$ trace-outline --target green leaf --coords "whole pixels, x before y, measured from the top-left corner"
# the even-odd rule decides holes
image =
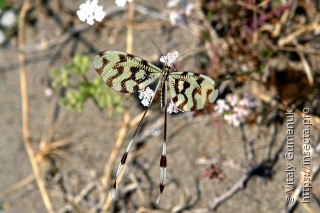
[[[6,2],[6,0],[0,0],[0,9],[4,10],[4,8],[5,10],[8,6]]]
[[[59,104],[65,107],[70,110],[74,110],[79,111],[83,110],[85,102],[91,99],[95,103],[97,108],[108,111],[111,115],[113,111],[119,113],[123,112],[122,105],[122,98],[120,94],[114,92],[104,84],[100,77],[89,78],[89,74],[91,63],[91,58],[87,56],[76,54],[73,59],[70,63],[66,64],[60,68],[51,68],[49,72],[52,78],[52,87],[56,89],[63,88],[66,90],[65,97],[59,98]]]

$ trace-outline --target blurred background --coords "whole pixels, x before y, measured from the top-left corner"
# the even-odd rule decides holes
[[[202,212],[319,212],[320,206],[320,133],[320,86],[320,2],[309,0],[145,0],[79,0],[73,1],[51,0],[29,0],[24,1],[0,0],[0,212]],[[181,55],[188,52],[175,63],[176,70],[203,74],[213,78],[220,93],[215,103],[195,112],[181,112],[168,115],[167,150],[167,182],[160,203],[155,203],[159,193],[159,162],[162,150],[163,120],[159,97],[156,96],[149,113],[144,120],[129,154],[126,165],[117,182],[118,196],[113,202],[109,193],[121,158],[145,108],[140,103],[139,94],[126,94],[117,92],[105,85],[92,67],[92,58],[102,50],[114,50],[130,53],[146,60],[161,68],[159,49],[164,55],[175,50]]]

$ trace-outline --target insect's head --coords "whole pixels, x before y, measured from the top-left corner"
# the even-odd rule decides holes
[[[179,56],[179,55],[178,51],[173,51],[168,53],[166,56],[162,54],[162,53],[158,46],[152,41],[158,50],[161,55],[160,60],[161,62],[165,64],[165,71],[169,71],[168,72],[173,68],[175,70],[176,70],[174,66],[174,65],[178,59],[182,57],[182,56],[196,50],[190,50],[186,52]]]

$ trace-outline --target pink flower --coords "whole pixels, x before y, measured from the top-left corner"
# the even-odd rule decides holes
[[[252,96],[245,94],[240,100],[237,95],[233,95],[229,94],[231,95],[227,95],[225,100],[221,99],[217,100],[215,108],[215,111],[219,114],[223,114],[224,116],[224,120],[229,124],[235,126],[240,126],[241,122],[244,122],[247,116],[249,116],[249,115],[251,111],[255,106]]]

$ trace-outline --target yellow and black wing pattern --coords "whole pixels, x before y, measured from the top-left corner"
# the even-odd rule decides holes
[[[218,91],[215,87],[215,82],[210,78],[204,75],[190,72],[173,72],[168,76],[169,86],[173,103],[180,109],[184,111],[193,111],[201,109],[214,102],[218,95]]]
[[[94,57],[93,62],[93,66],[96,71],[102,78],[107,85],[117,91],[125,93],[129,93],[136,92],[143,89],[154,81],[161,76],[162,70],[150,63],[145,60],[130,54],[117,51],[103,51]]]

